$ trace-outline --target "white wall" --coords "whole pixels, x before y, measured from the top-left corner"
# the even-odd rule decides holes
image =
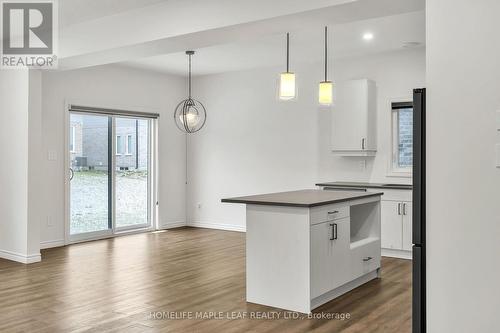
[[[42,218],[44,208],[40,199],[44,196],[43,182],[44,176],[40,167],[42,160],[42,72],[30,69],[29,76],[29,96],[28,103],[29,107],[28,124],[28,141],[29,145],[28,150],[28,214],[27,240],[28,254],[34,254],[39,257],[40,253],[40,233],[39,229]]]
[[[427,206],[427,265],[428,329],[429,333],[452,332],[498,332],[500,328],[500,289],[498,285],[500,278],[499,252],[500,246],[500,169],[495,168],[495,144],[500,142],[497,126],[496,110],[500,110],[500,46],[498,37],[500,2],[495,0],[427,0],[427,77],[428,99],[427,138],[428,142],[427,159]]]
[[[29,151],[29,129],[40,130],[35,127],[37,115],[31,117],[30,101],[30,88],[35,89],[35,86],[31,87],[29,71],[24,70],[0,70],[0,142],[2,142],[2,154],[0,166],[0,257],[26,263],[39,261],[40,257],[37,231],[27,228],[31,223],[28,214],[29,203],[28,198],[28,168],[30,156]]]
[[[103,66],[73,71],[59,72],[44,72],[43,77],[43,105],[42,138],[43,168],[46,193],[43,198],[45,210],[40,227],[40,236],[43,247],[61,245],[64,239],[65,203],[65,186],[64,153],[65,101],[77,101],[91,105],[112,106],[121,106],[125,108],[149,108],[154,109],[161,114],[159,122],[159,221],[161,227],[185,224],[185,137],[175,126],[171,115],[178,101],[185,97],[185,78],[160,74],[115,66]],[[56,151],[57,161],[48,161],[48,150]]]
[[[409,182],[411,179],[390,179],[386,177],[390,151],[390,102],[392,98],[405,97],[412,98],[412,88],[424,86],[425,76],[425,50],[417,49],[354,59],[336,61],[334,81],[341,81],[355,78],[366,77],[377,80],[378,94],[379,151],[374,159],[368,161],[366,170],[359,170],[359,158],[348,158],[334,157],[330,152],[331,113],[317,108],[317,86],[322,77],[322,64],[306,65],[292,68],[297,74],[298,90],[298,101],[289,103],[278,102],[276,96],[276,80],[282,68],[263,69],[206,76],[195,79],[194,93],[206,105],[208,112],[206,128],[188,138],[188,223],[192,225],[241,230],[245,230],[245,211],[243,205],[221,204],[220,199],[225,197],[314,187],[315,182],[339,180],[362,180],[400,182]]]

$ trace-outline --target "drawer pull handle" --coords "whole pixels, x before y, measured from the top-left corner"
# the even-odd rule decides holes
[[[330,240],[337,240],[338,238],[338,233],[337,224],[335,223],[330,224],[331,228],[332,226],[332,231],[331,235]]]
[[[340,212],[337,210],[333,211],[328,212],[328,215],[336,214]]]
[[[364,263],[365,262],[369,261],[373,259],[372,257],[366,257],[364,258],[363,259]]]

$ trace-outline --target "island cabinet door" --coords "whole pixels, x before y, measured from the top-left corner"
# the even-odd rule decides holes
[[[324,222],[311,226],[311,298],[313,299],[348,282],[349,278],[349,269],[350,255],[349,251],[350,235],[349,217],[337,220]]]

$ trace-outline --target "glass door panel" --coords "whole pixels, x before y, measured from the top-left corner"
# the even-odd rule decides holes
[[[116,144],[115,149],[115,217],[116,229],[130,229],[150,226],[150,171],[149,163],[150,159],[149,125],[150,123],[149,119],[131,118],[121,118],[115,117],[115,140]]]
[[[70,236],[77,235],[96,235],[111,233],[112,227],[111,200],[112,196],[111,149],[112,117],[106,116],[74,113],[70,113],[69,143],[70,169]]]

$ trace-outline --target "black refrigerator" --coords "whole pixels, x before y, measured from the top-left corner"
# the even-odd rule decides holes
[[[425,126],[426,120],[426,92],[425,88],[421,88],[413,90],[413,217],[412,215],[413,223],[412,238],[413,246],[412,250],[413,254],[413,290],[412,295],[413,299],[412,314],[412,327],[413,333],[422,333],[426,331],[426,244],[425,240],[426,210],[426,134]]]

